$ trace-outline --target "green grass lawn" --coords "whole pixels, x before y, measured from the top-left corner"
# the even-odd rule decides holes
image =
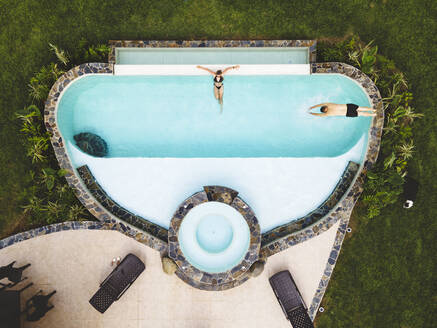
[[[92,43],[106,43],[110,39],[319,39],[341,37],[354,32],[367,42],[374,39],[381,53],[393,60],[409,79],[415,97],[414,106],[417,111],[426,115],[414,127],[416,152],[410,166],[411,175],[419,179],[421,186],[416,206],[406,212],[398,203],[385,209],[379,217],[369,220],[359,210],[355,211],[352,223],[355,232],[346,241],[324,302],[326,310],[317,320],[318,327],[432,327],[435,322],[437,310],[436,284],[435,279],[437,246],[437,183],[436,179],[437,161],[437,100],[437,66],[435,61],[437,52],[437,2],[433,0],[333,1],[256,1],[204,0],[116,1],[74,0],[64,1],[30,0],[24,1],[0,0],[0,229],[0,234],[6,234],[28,226],[22,216],[19,201],[25,183],[24,174],[31,166],[20,143],[19,123],[14,118],[14,113],[30,102],[27,87],[29,79],[41,66],[55,59],[48,46],[49,41],[70,52],[84,39]]]

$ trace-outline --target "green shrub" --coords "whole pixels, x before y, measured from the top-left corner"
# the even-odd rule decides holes
[[[81,39],[77,48],[76,46],[72,52],[72,61],[76,63],[99,62],[107,62],[107,58],[110,51],[110,47],[104,44],[92,45],[91,46],[87,40]]]
[[[396,202],[402,191],[403,179],[407,175],[408,161],[414,156],[414,145],[411,126],[415,119],[424,116],[417,113],[410,105],[414,95],[409,91],[407,81],[403,73],[397,69],[392,61],[377,53],[378,48],[370,43],[364,45],[356,35],[336,43],[328,42],[319,42],[321,61],[336,61],[345,62],[355,66],[365,73],[374,81],[382,96],[385,115],[385,121],[378,161],[368,173],[364,189],[362,201],[366,207],[368,217],[372,218],[378,215],[383,208]]]
[[[82,205],[78,200],[64,178],[67,171],[59,168],[56,158],[50,143],[50,136],[45,128],[42,115],[43,109],[43,102],[48,96],[50,88],[65,71],[81,63],[78,59],[88,61],[103,61],[109,51],[108,46],[94,46],[82,43],[72,55],[52,44],[49,45],[57,59],[57,63],[53,62],[43,67],[29,80],[29,95],[34,103],[16,113],[17,118],[21,121],[21,132],[24,137],[23,141],[27,155],[33,163],[33,169],[28,172],[25,178],[27,186],[20,194],[19,198],[23,211],[31,225],[49,224],[67,220],[93,220],[92,216]]]

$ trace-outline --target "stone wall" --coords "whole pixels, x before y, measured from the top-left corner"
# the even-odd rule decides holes
[[[116,48],[191,48],[218,47],[216,48],[229,47],[247,48],[254,47],[309,47],[309,63],[316,63],[316,52],[317,40],[191,40],[193,41],[185,40],[110,40],[109,43],[111,50],[107,61],[111,64],[116,64]]]

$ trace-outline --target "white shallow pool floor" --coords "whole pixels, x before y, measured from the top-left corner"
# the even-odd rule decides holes
[[[0,250],[0,267],[16,259],[18,267],[27,263],[33,264],[24,272],[35,285],[22,292],[22,304],[40,289],[46,293],[56,289],[56,293],[50,300],[55,307],[38,322],[22,322],[25,328],[168,328],[223,328],[270,327],[274,328],[291,327],[286,319],[268,282],[268,277],[281,270],[290,270],[306,304],[310,305],[319,284],[334,241],[338,223],[322,234],[270,257],[264,271],[259,277],[251,279],[240,286],[223,292],[209,292],[196,289],[186,284],[176,277],[164,274],[161,268],[160,254],[152,249],[116,231],[79,230],[58,232],[24,241]],[[118,256],[124,257],[127,253],[133,253],[146,263],[146,269],[120,299],[116,302],[102,315],[87,302],[98,289],[100,284],[113,269],[111,259]]]
[[[349,161],[360,162],[363,150],[366,144],[364,136],[353,148],[341,156],[329,158],[94,158],[79,151],[70,144],[69,149],[74,152],[75,163],[76,167],[87,164],[98,182],[111,198],[130,211],[164,227],[168,228],[171,219],[175,211],[184,200],[208,185],[219,185],[229,187],[239,192],[239,196],[251,206],[257,216],[262,232],[266,231],[304,216],[319,206],[330,194],[338,182]]]

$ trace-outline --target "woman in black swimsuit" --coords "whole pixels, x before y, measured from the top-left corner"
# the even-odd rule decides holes
[[[215,72],[205,67],[198,65],[197,68],[202,69],[208,72],[213,75],[214,75],[213,84],[214,82],[214,95],[217,100],[218,100],[221,107],[222,109],[223,101],[224,86],[223,83],[224,78],[223,76],[226,72],[232,69],[237,69],[240,67],[239,65],[233,66],[228,67],[223,70],[218,70]]]

